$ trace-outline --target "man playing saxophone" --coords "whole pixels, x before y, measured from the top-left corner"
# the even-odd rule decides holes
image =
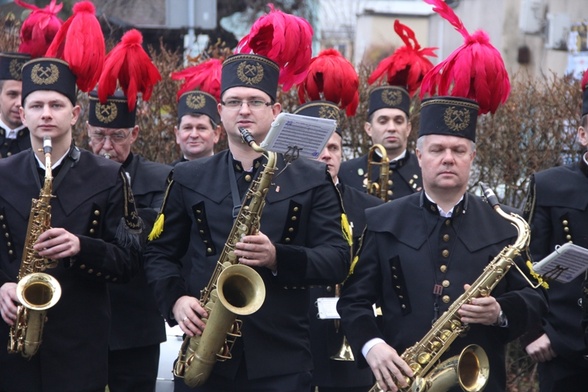
[[[341,208],[335,188],[324,164],[306,159],[298,159],[287,165],[283,155],[278,154],[274,175],[266,189],[261,189],[256,198],[264,197],[266,202],[258,232],[232,239],[234,219],[238,217],[243,197],[258,175],[265,175],[266,157],[243,141],[239,128],[246,129],[258,144],[266,137],[273,120],[280,112],[282,106],[276,100],[280,68],[276,62],[265,56],[247,53],[234,55],[225,60],[222,66],[220,116],[227,133],[229,148],[212,156],[176,165],[162,210],[163,228],[148,245],[145,253],[147,277],[154,290],[160,310],[170,325],[179,325],[188,337],[207,333],[209,325],[202,320],[209,315],[199,301],[200,291],[207,286],[226,245],[234,246],[238,263],[250,266],[261,276],[266,293],[262,308],[247,316],[242,316],[242,336],[237,338],[231,352],[232,358],[215,364],[209,377],[203,385],[190,389],[180,377],[175,380],[175,390],[218,391],[246,391],[305,392],[310,391],[312,362],[310,350],[308,311],[309,296],[308,285],[341,281],[349,268],[349,248],[343,236],[341,226]],[[301,23],[293,31],[308,31],[310,27],[305,20],[292,22],[293,16],[283,16],[290,23]],[[296,53],[310,55],[310,41],[303,39]],[[272,11],[263,21],[270,21],[282,12]],[[185,254],[189,265],[182,268],[181,261]],[[289,66],[297,66],[300,60],[290,59]]]
[[[475,155],[475,129],[478,112],[485,113],[508,97],[509,87],[506,71],[501,68],[490,72],[492,79],[489,91],[497,93],[489,100],[482,100],[482,95],[470,97],[486,104],[465,98],[461,90],[442,91],[449,96],[434,96],[423,100],[416,154],[423,173],[423,191],[367,210],[366,215],[367,225],[355,270],[344,286],[338,305],[345,333],[360,364],[369,365],[381,389],[393,391],[409,387],[417,378],[429,378],[416,366],[410,367],[404,353],[414,346],[421,351],[422,366],[425,367],[425,357],[434,355],[434,347],[444,355],[440,359],[450,358],[472,343],[480,346],[487,354],[489,367],[477,369],[465,377],[475,381],[468,390],[502,392],[506,389],[505,348],[507,343],[521,334],[540,317],[547,307],[541,292],[532,288],[522,274],[515,267],[503,277],[492,291],[484,296],[475,296],[455,310],[455,317],[462,326],[467,326],[465,335],[459,336],[451,343],[444,343],[444,332],[422,345],[416,345],[451,306],[481,276],[495,272],[484,272],[490,261],[517,238],[517,230],[479,197],[467,192],[469,176]],[[444,62],[426,76],[423,82],[424,93],[434,95],[429,81],[434,79],[436,69],[443,69],[443,76],[454,75]],[[372,305],[377,302],[381,304],[383,316],[383,329],[378,328]],[[431,385],[419,390],[448,390],[438,387],[439,379],[430,377]],[[461,391],[457,380],[453,380],[450,391]],[[488,58],[488,68],[501,58]],[[469,48],[465,46],[461,53],[465,56]],[[516,259],[525,270],[524,261]],[[477,378],[478,373],[485,373],[485,377]],[[477,78],[476,83],[489,83]]]

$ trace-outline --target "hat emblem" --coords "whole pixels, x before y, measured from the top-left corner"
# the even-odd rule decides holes
[[[205,106],[205,98],[203,94],[189,94],[186,98],[186,105],[191,109],[195,110],[200,109]]]
[[[31,73],[31,79],[34,84],[41,85],[51,85],[55,83],[59,78],[59,70],[56,65],[52,64],[43,67],[40,63],[33,66]]]
[[[322,118],[338,120],[339,113],[337,109],[330,107],[321,106],[319,110],[319,117]]]
[[[402,101],[402,94],[399,90],[393,89],[384,89],[381,95],[382,101],[386,104],[391,106],[395,106],[401,103]]]
[[[471,119],[469,110],[466,108],[458,109],[454,106],[449,106],[451,107],[446,108],[444,114],[444,121],[446,126],[451,130],[455,132],[460,132],[468,128],[470,124]]]
[[[258,63],[252,64],[244,61],[239,64],[237,71],[237,77],[244,83],[251,85],[255,85],[259,84],[262,80],[264,76],[264,71],[262,65]]]
[[[22,66],[24,65],[24,61],[19,59],[12,59],[9,64],[9,72],[11,77],[15,80],[21,80],[21,76]]]
[[[98,102],[95,107],[95,114],[97,119],[102,123],[107,124],[113,121],[117,117],[118,111],[115,102],[109,102],[106,104],[102,104]]]

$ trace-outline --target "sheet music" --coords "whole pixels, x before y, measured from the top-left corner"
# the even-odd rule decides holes
[[[552,253],[533,265],[533,270],[545,279],[551,280],[555,280],[562,283],[567,283],[574,279],[588,269],[588,249],[579,246],[571,243],[567,243],[560,246],[558,245]]]
[[[336,128],[337,122],[333,119],[329,119],[306,116],[288,113],[280,113],[272,123],[272,127],[263,142],[259,145],[266,150],[292,155],[296,158],[300,156],[317,159],[329,139]]]

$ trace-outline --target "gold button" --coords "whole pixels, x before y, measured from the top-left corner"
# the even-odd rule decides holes
[[[6,225],[4,223],[2,226],[3,229],[6,229]]]
[[[451,224],[451,220],[450,219],[446,219],[445,221],[445,225],[448,226]]]
[[[255,162],[255,165],[254,166],[256,169],[259,168],[260,164],[260,162]]]
[[[110,279],[110,275],[106,275],[105,278],[105,279],[109,280],[107,279]]]
[[[12,154],[13,153],[9,152],[7,153],[7,157],[11,156]]]
[[[327,286],[326,288],[327,292],[331,292],[333,290],[332,287],[333,286]]]
[[[12,244],[9,240],[9,242],[7,242],[7,246],[10,247],[12,246]]]
[[[388,186],[392,186],[393,185],[393,181],[392,180],[388,180]]]
[[[89,268],[87,272],[90,274],[91,274],[95,271],[94,270],[90,268],[90,270]]]
[[[392,190],[388,190],[387,193],[388,196],[392,196],[393,195],[393,191]]]
[[[293,210],[295,212],[299,211],[299,207],[294,207]]]
[[[9,250],[9,253],[8,251],[9,255],[13,255],[14,251],[13,253],[13,250]]]
[[[449,250],[445,249],[442,251],[442,255],[445,259],[446,258],[449,256]]]
[[[284,241],[288,243],[292,240],[288,237],[286,237]]]
[[[5,233],[5,237],[8,238],[10,237],[9,233]]]
[[[95,231],[93,228],[89,230],[90,234],[94,234],[95,232]]]
[[[80,266],[80,270],[81,268],[82,270],[86,268],[85,264],[81,264]]]
[[[212,249],[211,248],[207,248],[207,253],[212,253]]]
[[[115,277],[111,280],[114,282],[115,282],[119,279],[116,277]]]
[[[244,176],[246,177],[244,178],[246,182],[250,182],[252,178],[251,175],[248,174]]]
[[[92,225],[96,226],[97,224],[98,226],[98,221],[94,220],[93,222],[92,220]]]
[[[394,279],[398,279],[398,276],[394,274],[393,277]]]
[[[570,227],[564,227],[564,232],[566,232],[566,233],[570,231],[569,228]]]
[[[293,226],[292,228],[291,226],[289,229],[288,227],[288,232],[292,233],[294,230]]]
[[[204,234],[204,230],[200,229],[202,230],[199,230],[200,235],[201,234]]]
[[[572,238],[571,235],[566,235],[566,240],[571,241]]]
[[[442,238],[444,242],[448,242],[450,237],[449,236],[448,234],[444,234]]]
[[[101,274],[103,273],[99,272],[95,275],[99,277],[103,275]]]
[[[431,205],[430,208],[432,211],[436,211],[436,207],[433,205]]]
[[[398,295],[399,300],[400,299],[404,299],[404,296],[402,295]]]
[[[448,280],[444,280],[442,283],[442,286],[446,288],[450,286],[450,282]]]
[[[94,213],[95,216],[99,216],[100,215],[100,211],[99,210],[95,210]]]
[[[202,212],[202,210],[198,209],[196,211],[197,214],[201,214]]]
[[[292,216],[291,219],[292,221],[296,221],[297,219],[297,217],[296,216]]]
[[[442,301],[445,303],[449,303],[450,301],[450,297],[448,295],[444,295],[442,298]]]
[[[405,309],[406,307],[405,303],[404,305],[403,303],[401,306],[402,309]]]
[[[4,220],[4,215],[0,215],[0,220]]]
[[[562,223],[564,226],[567,226],[569,222],[567,220],[563,220]]]
[[[441,265],[440,267],[440,271],[442,272],[446,272],[447,268],[447,266],[445,265]]]

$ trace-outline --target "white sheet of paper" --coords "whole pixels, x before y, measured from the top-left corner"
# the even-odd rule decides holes
[[[533,265],[533,270],[547,279],[552,279],[562,283],[566,283],[574,279],[588,268],[588,249],[582,247],[572,243],[567,243],[560,246],[558,244],[553,252],[540,261]]]

